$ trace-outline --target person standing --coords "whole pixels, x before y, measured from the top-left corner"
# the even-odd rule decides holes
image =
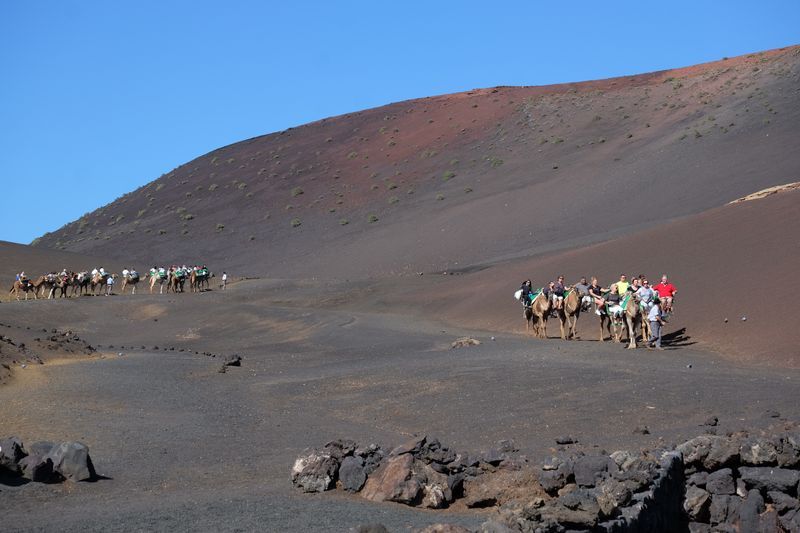
[[[662,338],[663,314],[662,306],[667,305],[663,302],[652,306],[648,314],[648,320],[650,324],[651,336],[648,342],[648,349],[664,350],[661,345]]]
[[[228,277],[226,272],[224,271],[223,270],[222,279],[222,290],[225,290],[227,283],[227,281]]]
[[[115,282],[114,277],[113,275],[109,275],[106,282],[106,296],[113,294],[113,286]]]

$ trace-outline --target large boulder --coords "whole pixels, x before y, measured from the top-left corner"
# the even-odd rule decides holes
[[[748,489],[757,489],[763,491],[772,491],[789,492],[794,490],[800,481],[800,472],[795,470],[766,467],[739,467],[739,474]]]
[[[16,437],[11,437],[0,440],[0,471],[4,470],[9,473],[16,475],[20,473],[19,461],[24,458],[27,454],[20,439]]]
[[[709,510],[710,524],[715,525],[726,523],[733,523],[738,520],[739,510],[743,500],[739,497],[735,495],[713,494]]]
[[[707,470],[712,471],[722,467],[734,464],[739,458],[740,450],[740,446],[738,441],[732,438],[726,437],[710,437],[710,447],[707,454],[702,461],[703,465]]]
[[[317,450],[311,450],[304,455],[297,458],[291,470],[291,480],[296,487],[300,488],[305,492],[322,492],[331,489],[334,485],[339,467],[339,461],[328,453]]]
[[[617,465],[613,459],[606,455],[587,455],[575,459],[573,471],[575,483],[582,487],[593,487],[600,480],[607,476],[609,472],[613,472],[618,469]]]
[[[723,494],[730,495],[735,493],[736,488],[732,470],[728,468],[724,468],[716,471],[708,475],[706,482],[706,490],[712,494]]]
[[[80,442],[64,442],[53,447],[44,459],[51,459],[53,466],[53,471],[59,474],[66,479],[72,481],[84,481],[91,480],[96,478],[96,473],[90,456],[88,447]]]
[[[771,465],[777,463],[778,455],[778,450],[775,442],[769,439],[761,437],[750,437],[742,442],[740,449],[740,457],[743,464],[759,466],[760,465]]]
[[[746,532],[751,532],[759,531],[760,519],[760,515],[765,509],[764,499],[758,490],[752,488],[748,493],[739,510],[739,531]]]
[[[393,501],[408,504],[414,504],[418,500],[422,487],[421,482],[413,475],[412,468],[415,459],[409,452],[404,453],[390,457],[383,462],[380,467],[369,476],[361,493],[363,498],[374,501]]]
[[[361,457],[349,456],[344,458],[339,469],[338,475],[344,489],[350,492],[358,492],[365,484],[367,477],[364,467],[364,461]]]
[[[54,472],[54,466],[51,458],[32,453],[20,460],[19,465],[21,469],[23,477],[35,482],[47,482],[52,480]]]

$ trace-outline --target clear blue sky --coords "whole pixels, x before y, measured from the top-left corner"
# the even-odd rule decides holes
[[[406,99],[498,85],[537,85],[641,73],[800,43],[800,1],[647,1],[580,2],[374,1],[176,1],[0,0],[0,191],[0,239],[26,243],[217,147],[329,116]]]

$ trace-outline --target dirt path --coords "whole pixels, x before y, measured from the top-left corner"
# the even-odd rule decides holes
[[[10,385],[0,387],[0,427],[26,441],[73,439],[89,444],[98,472],[112,478],[94,483],[0,487],[6,527],[15,529],[105,530],[344,530],[363,522],[381,522],[396,530],[440,521],[443,515],[392,505],[375,505],[355,497],[297,494],[288,481],[289,466],[302,449],[342,437],[391,445],[413,433],[428,433],[460,450],[481,451],[500,439],[512,438],[534,458],[547,452],[556,437],[567,434],[608,449],[669,443],[698,434],[705,419],[716,414],[722,431],[775,422],[764,413],[770,408],[790,418],[797,415],[794,399],[800,395],[800,372],[767,370],[738,366],[688,347],[661,352],[627,351],[612,343],[540,341],[505,334],[492,341],[487,333],[443,328],[416,318],[344,311],[261,306],[241,296],[208,295],[223,311],[205,324],[188,310],[200,300],[160,300],[169,311],[147,319],[151,329],[120,321],[130,303],[120,297],[85,303],[95,306],[80,309],[71,327],[94,331],[93,343],[149,347],[145,350],[120,349],[124,354],[24,369]],[[244,366],[219,374],[219,359],[178,350],[151,350],[153,344],[242,353]],[[482,345],[450,351],[448,343],[465,333],[482,339]],[[481,515],[447,515],[447,521],[475,525],[486,519]],[[304,289],[286,289],[285,302],[302,299]],[[94,314],[94,323],[86,324],[80,313]],[[633,433],[646,425],[651,434]],[[140,305],[154,305],[147,296]]]

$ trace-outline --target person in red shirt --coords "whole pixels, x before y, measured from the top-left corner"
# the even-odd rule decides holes
[[[663,275],[660,283],[655,285],[653,288],[657,293],[660,299],[665,302],[664,310],[667,312],[671,312],[673,299],[677,291],[675,286],[669,282],[667,276]]]

